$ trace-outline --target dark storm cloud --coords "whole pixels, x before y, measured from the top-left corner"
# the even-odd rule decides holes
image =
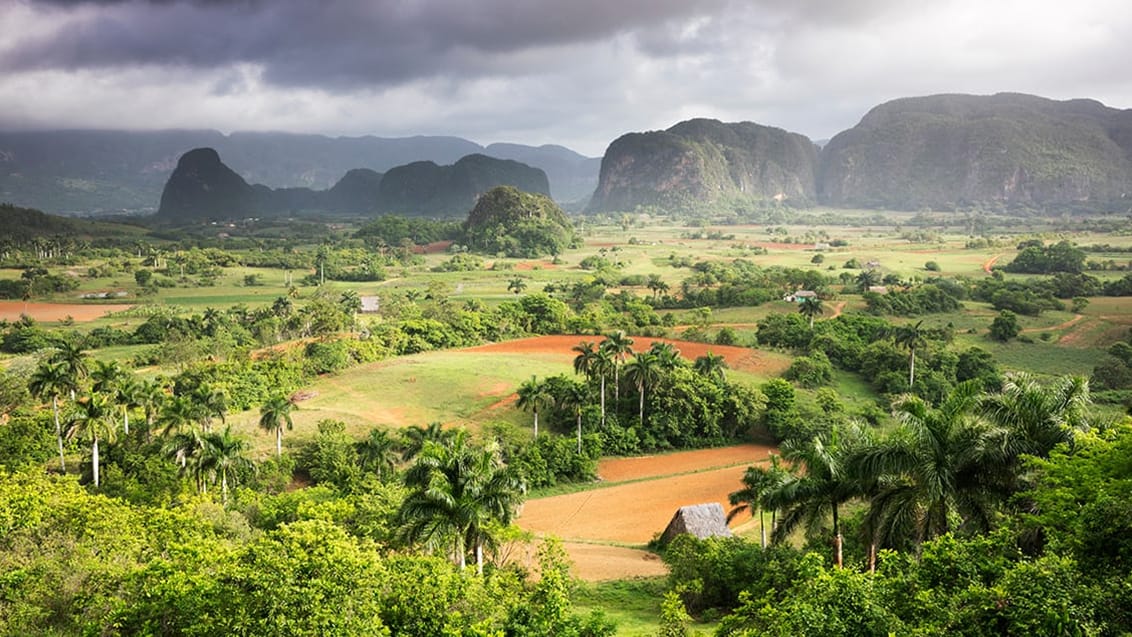
[[[476,76],[515,70],[517,61],[508,57],[533,49],[597,41],[619,33],[651,28],[708,14],[727,4],[722,0],[578,0],[547,2],[516,0],[376,0],[333,0],[326,2],[295,0],[226,2],[218,0],[132,2],[108,0],[39,0],[30,6],[60,13],[58,28],[21,39],[0,54],[0,68],[11,72],[52,69],[75,70],[166,64],[210,69],[237,63],[261,64],[266,80],[275,84],[322,87],[378,86],[442,74]]]

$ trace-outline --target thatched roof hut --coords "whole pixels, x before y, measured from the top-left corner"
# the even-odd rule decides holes
[[[731,532],[727,524],[726,517],[722,505],[717,502],[685,506],[678,509],[663,533],[660,539],[661,544],[668,544],[677,534],[688,533],[701,539],[713,536],[731,537]]]

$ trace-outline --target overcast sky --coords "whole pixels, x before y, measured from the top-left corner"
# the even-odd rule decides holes
[[[215,128],[221,130],[277,130],[345,135],[455,135],[481,142],[558,143],[596,157],[622,132],[661,129],[696,116],[771,124],[821,140],[855,124],[871,106],[898,97],[949,92],[1027,92],[1057,99],[1091,97],[1118,108],[1132,108],[1132,4],[1126,0],[117,0],[0,0],[0,128]]]

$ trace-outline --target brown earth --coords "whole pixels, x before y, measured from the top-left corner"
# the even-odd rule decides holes
[[[452,245],[453,241],[449,240],[444,241],[440,241],[422,245],[416,245],[410,250],[415,254],[430,254],[441,253],[447,250]]]
[[[536,266],[544,270],[550,270],[557,269],[558,265],[549,262],[537,261],[528,261],[514,264],[514,269],[520,271],[528,271],[533,270]]]
[[[646,350],[655,342],[666,342],[678,349],[682,357],[693,360],[710,352],[723,357],[730,369],[754,373],[773,374],[781,373],[789,365],[785,361],[775,360],[768,360],[760,356],[758,351],[742,347],[714,345],[702,343],[669,339],[633,336],[633,347],[636,352]],[[602,337],[570,335],[553,335],[500,342],[469,348],[463,351],[544,354],[559,354],[573,358],[575,354],[571,349],[583,341],[599,342]]]
[[[995,255],[983,264],[982,268],[987,274],[991,273],[991,269],[994,264],[999,258],[1003,256],[1002,254],[997,254],[999,255]]]
[[[74,321],[81,322],[95,320],[109,313],[130,309],[133,305],[119,304],[73,304],[35,303],[16,300],[0,301],[0,319],[12,321],[17,320],[24,314],[38,321],[60,321],[66,319],[69,315]]]

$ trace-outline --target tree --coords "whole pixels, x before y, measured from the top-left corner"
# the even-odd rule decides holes
[[[749,466],[745,472],[742,481],[744,488],[729,494],[729,501],[733,508],[728,513],[728,521],[745,511],[758,511],[760,525],[761,545],[764,550],[767,546],[767,532],[765,521],[768,495],[780,488],[792,475],[780,465],[780,455],[771,454],[769,465]]]
[[[154,381],[147,383],[143,383],[137,396],[138,405],[143,411],[146,424],[145,435],[148,443],[154,426],[168,398],[165,388],[160,382]]]
[[[647,287],[653,294],[653,299],[655,302],[659,294],[668,292],[669,288],[668,284],[664,282],[659,274],[649,274],[647,281]]]
[[[28,389],[34,395],[40,398],[50,397],[53,409],[54,421],[60,461],[60,470],[66,472],[63,440],[63,433],[60,421],[58,402],[59,397],[66,392],[73,392],[75,388],[72,378],[60,363],[53,363],[49,361],[44,361],[39,364],[29,380]]]
[[[600,348],[608,354],[611,360],[614,374],[615,396],[615,400],[619,400],[619,367],[632,352],[633,339],[629,337],[622,331],[617,331],[605,336],[605,340],[601,343]]]
[[[879,273],[873,269],[867,269],[860,272],[855,279],[858,291],[862,293],[867,292],[872,287],[879,285],[881,278]]]
[[[517,405],[522,409],[530,409],[533,413],[533,426],[534,438],[537,439],[539,428],[538,424],[539,408],[547,403],[552,398],[545,385],[537,380],[537,377],[532,376],[530,380],[524,382],[518,389],[518,400]]]
[[[288,430],[293,429],[292,413],[296,408],[293,402],[283,394],[276,394],[268,399],[261,407],[260,416],[258,423],[260,428],[269,431],[275,431],[276,437],[277,457],[281,457],[281,444],[284,425]]]
[[[393,476],[396,465],[398,442],[390,435],[388,430],[375,428],[371,430],[365,438],[355,444],[358,455],[360,465],[363,471],[373,471],[380,481],[384,482]]]
[[[1018,322],[1016,314],[1008,310],[1002,310],[998,316],[993,320],[989,331],[989,335],[992,339],[1003,342],[1007,342],[1015,337],[1021,332],[1021,328]]]
[[[993,430],[973,414],[979,395],[978,381],[967,381],[956,386],[937,408],[914,396],[905,397],[893,406],[900,428],[886,439],[861,451],[853,459],[856,475],[870,476],[878,488],[871,499],[866,524],[875,531],[880,542],[893,546],[908,542],[916,545],[952,531],[951,516],[957,513],[964,527],[973,530],[990,529],[995,500],[995,485],[1002,481],[995,473],[1004,469],[1000,452],[991,443]]]
[[[823,314],[824,310],[821,299],[814,297],[804,297],[799,305],[799,312],[809,320],[809,326],[812,330],[815,318]]]
[[[351,320],[351,325],[356,328],[357,324],[357,315],[362,309],[362,303],[361,298],[358,292],[354,290],[346,290],[341,293],[339,300],[339,304],[343,312],[349,316]]]
[[[657,363],[662,370],[669,372],[678,367],[686,365],[685,361],[680,356],[680,352],[672,344],[662,341],[654,341],[648,350],[655,358]]]
[[[721,381],[725,379],[724,373],[727,368],[726,360],[721,356],[708,351],[704,356],[697,357],[693,364],[693,369],[698,373],[706,377]]]
[[[69,341],[62,341],[49,359],[53,363],[59,364],[69,379],[71,400],[75,400],[75,395],[82,382],[89,377],[88,356],[84,354],[81,347]]]
[[[227,504],[229,482],[234,484],[242,473],[252,470],[255,466],[246,456],[249,446],[247,441],[237,436],[232,435],[230,426],[226,426],[222,432],[210,432],[204,434],[201,443],[199,456],[196,461],[196,465],[206,481],[214,481],[218,476],[221,484],[222,503]]]
[[[405,473],[405,484],[410,490],[400,509],[403,537],[411,542],[425,542],[431,549],[447,546],[461,570],[466,567],[468,551],[473,552],[478,574],[482,574],[485,547],[494,543],[493,528],[509,525],[521,500],[525,487],[518,474],[505,465],[497,451],[471,446],[464,430],[442,443],[427,442],[416,461]]]
[[[95,488],[100,487],[100,441],[113,442],[115,435],[115,428],[112,418],[112,411],[110,402],[106,396],[93,392],[77,403],[77,410],[68,433],[69,437],[77,437],[89,440],[91,445],[92,471],[92,477]]]
[[[206,384],[201,384],[190,393],[189,398],[194,408],[195,418],[206,432],[210,432],[212,428],[212,419],[217,416],[222,423],[226,422],[225,415],[227,408],[227,396],[222,390],[216,389]]]
[[[915,372],[915,359],[916,349],[926,346],[927,342],[924,336],[924,330],[921,329],[923,321],[922,320],[912,325],[905,325],[897,327],[894,333],[894,340],[897,345],[907,348],[910,352],[909,371],[909,387],[914,386]]]
[[[426,426],[411,426],[406,428],[403,433],[402,456],[402,461],[409,461],[416,457],[423,449],[427,442],[443,443],[455,433],[451,430],[444,430],[440,422],[433,422]]]
[[[625,367],[626,378],[637,386],[639,394],[639,422],[643,427],[644,421],[644,411],[646,387],[658,381],[661,376],[661,367],[657,356],[651,352],[640,352]]]
[[[526,281],[522,277],[517,277],[510,280],[507,287],[507,290],[512,292],[517,295],[522,293],[527,287]]]
[[[564,385],[557,397],[560,408],[571,414],[576,420],[577,453],[582,453],[582,416],[583,410],[588,401],[586,385],[574,382]]]

